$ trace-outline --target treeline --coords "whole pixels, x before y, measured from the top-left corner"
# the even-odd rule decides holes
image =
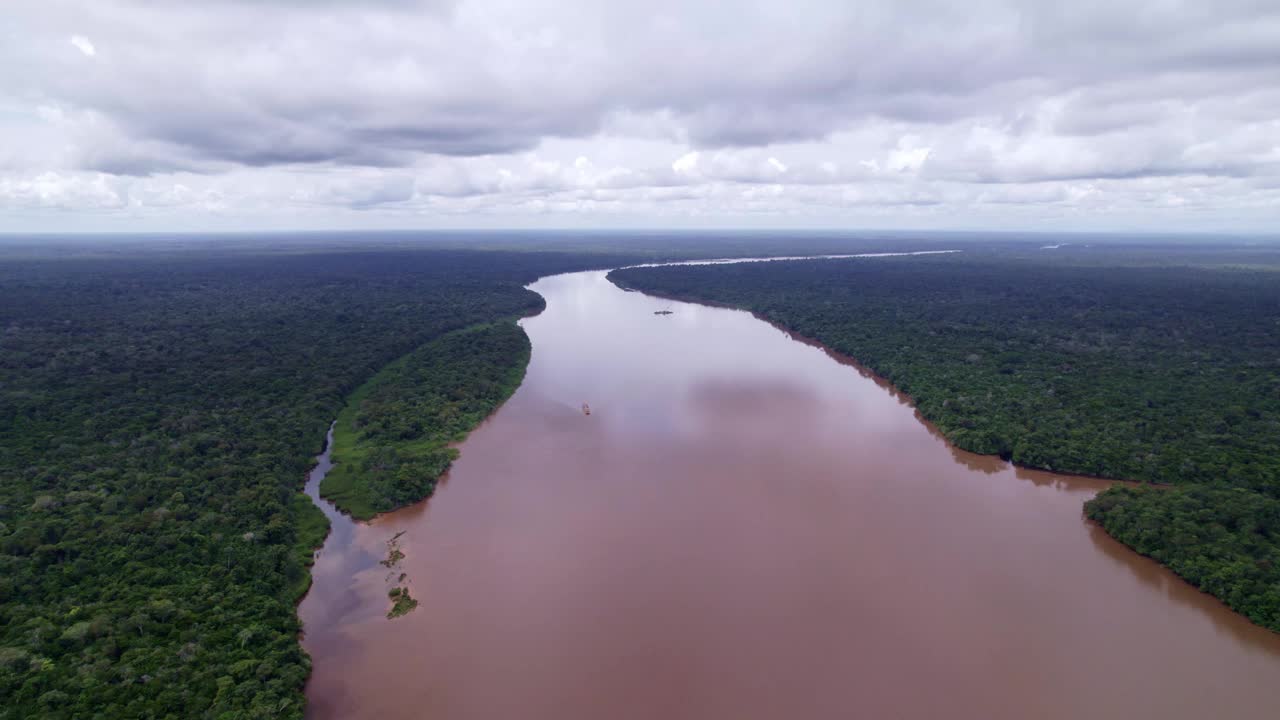
[[[205,255],[167,248],[163,254],[134,250],[100,258],[0,259],[0,718],[300,718],[309,661],[299,646],[295,602],[308,584],[306,565],[325,530],[324,518],[299,491],[307,468],[348,395],[386,364],[453,330],[537,311],[542,299],[522,286],[542,275],[610,263],[609,257],[542,253],[439,251],[215,253]]]
[[[385,368],[355,393],[337,419],[332,457],[336,465],[321,482],[321,494],[360,520],[418,501],[432,494],[439,479],[459,453],[449,444],[460,441],[514,392],[522,380],[532,347],[522,329],[509,321],[477,326],[448,333]]]
[[[1253,269],[1178,265],[1180,248],[1160,248],[1123,255],[1078,253],[1041,260],[1026,252],[1020,260],[991,254],[615,270],[610,277],[624,286],[689,299],[743,307],[853,357],[912,396],[921,412],[958,446],[1033,467],[1105,477],[1196,486],[1172,492],[1107,491],[1090,503],[1088,513],[1117,538],[1157,559],[1259,623],[1280,631],[1280,570],[1275,561],[1280,535],[1280,266],[1274,250],[1260,269],[1258,251],[1252,253]],[[1212,255],[1198,248],[1184,251],[1200,266]]]
[[[1280,544],[1277,540],[1277,530],[1280,526],[1280,500],[1275,492],[1259,492],[1239,487],[1222,487],[1210,484],[1194,484],[1169,490],[1120,486],[1107,490],[1086,504],[1086,515],[1100,524],[1109,534],[1139,552],[1166,565],[1192,584],[1220,599],[1258,624],[1280,631]]]

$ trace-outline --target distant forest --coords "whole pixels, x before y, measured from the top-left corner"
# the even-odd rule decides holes
[[[254,250],[250,244],[233,252],[114,247],[50,259],[65,248],[0,259],[0,694],[0,718],[301,718],[309,660],[300,648],[295,603],[310,583],[306,565],[327,531],[324,517],[300,491],[306,471],[348,396],[387,364],[441,337],[492,340],[485,351],[528,353],[514,326],[498,326],[479,335],[446,336],[450,331],[537,311],[543,301],[522,286],[543,275],[617,263],[610,254],[384,249],[376,251]],[[489,385],[475,403],[455,408],[465,423],[508,389],[510,363],[495,374],[480,371]],[[412,435],[413,427],[373,420],[370,431]],[[447,342],[456,353],[439,361],[451,365],[469,350]]]
[[[853,357],[912,396],[921,413],[959,447],[1036,468],[1176,485],[1173,490],[1116,487],[1087,504],[1087,514],[1116,538],[1160,562],[1261,625],[1280,631],[1280,250],[1174,247],[1115,249],[1066,248],[1015,253],[971,252],[938,256],[624,269],[609,274],[617,284],[667,296],[741,307]]]

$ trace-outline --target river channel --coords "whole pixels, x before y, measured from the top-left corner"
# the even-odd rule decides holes
[[[789,718],[1280,718],[1280,636],[1255,626],[1105,535],[1082,517],[1081,505],[1106,482],[1027,470],[950,447],[895,390],[847,363],[744,312],[658,299],[615,287],[600,271],[545,277],[529,287],[547,299],[544,313],[521,321],[534,346],[526,379],[514,396],[460,446],[461,456],[431,500],[360,525],[326,507],[335,526],[313,568],[314,585],[300,608],[314,669],[308,687],[309,717],[450,720],[743,720]],[[403,574],[420,606],[405,617],[387,621],[387,591]],[[400,533],[401,567],[382,567],[389,539]]]

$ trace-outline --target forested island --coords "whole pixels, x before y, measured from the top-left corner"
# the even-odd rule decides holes
[[[513,321],[479,325],[447,333],[386,367],[352,395],[334,427],[333,467],[320,485],[322,495],[359,520],[427,498],[458,453],[449,444],[460,441],[515,391],[521,380],[531,352],[528,338]]]
[[[307,566],[326,533],[326,521],[299,489],[329,425],[353,392],[391,362],[410,355],[402,370],[462,366],[480,382],[468,397],[437,406],[441,428],[423,447],[447,439],[508,392],[529,348],[509,318],[538,311],[543,301],[522,286],[543,275],[610,265],[618,257],[595,253],[273,247],[264,242],[185,246],[104,242],[88,247],[55,244],[10,248],[0,260],[0,681],[0,718],[301,718],[309,660],[300,648],[295,604],[309,584]],[[409,441],[416,430],[400,421],[419,407],[402,405],[373,388],[361,409],[369,432]],[[373,508],[422,494],[424,487],[375,474],[378,479],[361,498]],[[442,464],[448,451],[436,449],[424,462]],[[492,363],[478,366],[468,354],[474,348]]]
[[[1003,457],[1030,467],[1176,486],[1170,490],[1115,487],[1088,503],[1086,513],[1116,538],[1160,562],[1261,625],[1280,631],[1280,257],[1273,251],[1176,247],[1013,253],[971,252],[945,256],[622,269],[609,274],[621,286],[670,297],[740,307],[854,358],[913,397],[919,411],[959,448]]]

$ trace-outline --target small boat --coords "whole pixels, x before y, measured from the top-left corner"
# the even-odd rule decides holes
[[[587,403],[583,403],[582,408],[584,415],[590,415],[591,411],[588,404]]]
[[[652,314],[659,315],[669,315],[673,314],[673,311],[669,310],[657,310]]]

